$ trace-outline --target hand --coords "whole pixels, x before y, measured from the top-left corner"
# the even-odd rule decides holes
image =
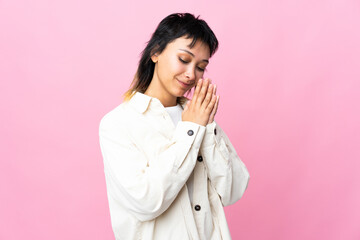
[[[189,121],[205,126],[209,121],[210,116],[213,111],[216,101],[216,97],[213,93],[214,89],[214,85],[210,83],[209,79],[199,79],[192,100],[188,101],[182,113],[182,121]]]
[[[216,93],[217,87],[218,86],[214,85],[214,89],[213,93],[216,97],[216,102],[214,107],[210,115],[209,119],[208,124],[211,124],[214,120],[214,118],[216,114],[218,107],[219,100],[219,96],[216,96]]]

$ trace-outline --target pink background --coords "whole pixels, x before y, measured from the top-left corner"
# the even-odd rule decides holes
[[[136,70],[139,55],[160,20],[171,13],[189,11],[206,20],[219,39],[220,48],[211,60],[207,74],[217,85],[221,99],[216,119],[228,135],[249,170],[251,177],[248,188],[241,200],[225,209],[233,239],[315,239],[360,239],[360,149],[360,98],[360,2],[354,0],[306,1],[229,1],[221,4],[217,1],[146,1],[138,2],[67,0],[48,1],[42,0],[23,1],[0,0],[0,108],[1,114],[0,137],[0,239],[88,239],[114,239],[110,223],[102,158],[98,140],[98,124],[103,115],[121,103],[121,94],[126,91]]]

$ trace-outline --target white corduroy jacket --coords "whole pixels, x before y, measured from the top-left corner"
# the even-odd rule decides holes
[[[241,198],[247,187],[250,176],[246,167],[237,154],[233,146],[224,132],[215,121],[205,127],[189,121],[180,121],[176,127],[159,99],[137,92],[130,100],[122,103],[105,115],[100,121],[99,132],[100,145],[103,158],[105,175],[112,226],[116,240],[188,240],[231,239],[224,212],[223,207],[234,203]],[[191,205],[186,184],[190,174],[193,178],[193,202]],[[185,107],[186,101],[181,107]]]

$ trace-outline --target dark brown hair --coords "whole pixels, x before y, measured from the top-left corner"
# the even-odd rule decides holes
[[[151,56],[156,53],[160,54],[164,50],[168,43],[169,43],[180,37],[184,36],[192,40],[189,46],[191,49],[195,44],[197,40],[199,40],[207,44],[210,50],[210,57],[215,53],[218,47],[218,41],[215,35],[206,22],[189,13],[175,13],[166,17],[160,22],[144,50],[142,52],[137,71],[132,82],[129,90],[123,95],[125,101],[129,100],[136,91],[143,93],[146,91],[153,77],[155,64],[151,59]],[[182,103],[184,99],[179,97],[177,102]]]

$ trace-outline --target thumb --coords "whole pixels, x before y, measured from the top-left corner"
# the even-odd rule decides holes
[[[186,104],[184,110],[185,111],[189,108],[190,104],[190,100],[191,101],[190,99]]]

